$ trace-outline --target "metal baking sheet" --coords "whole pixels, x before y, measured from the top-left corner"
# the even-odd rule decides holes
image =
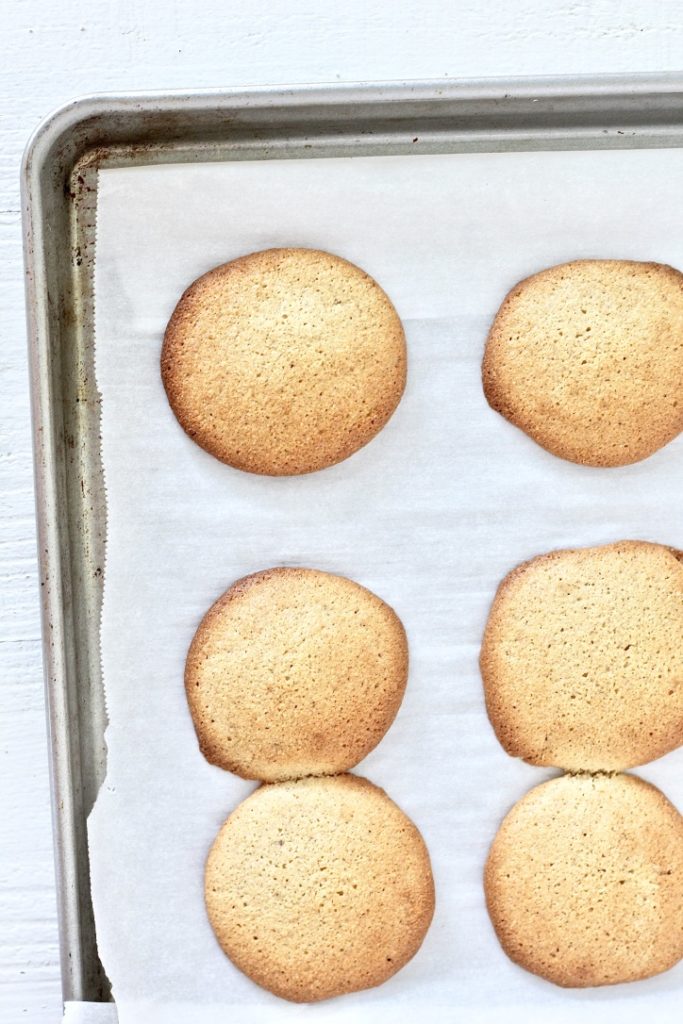
[[[106,506],[99,452],[99,398],[94,381],[92,282],[97,171],[104,167],[183,162],[395,154],[680,147],[683,143],[683,76],[609,77],[594,79],[555,79],[406,83],[90,97],[65,106],[40,126],[27,148],[22,173],[28,314],[47,709],[52,753],[53,810],[59,901],[64,997],[69,1000],[108,1000],[110,988],[98,957],[90,896],[86,820],[105,772],[104,726],[106,722],[98,644],[105,548]]]

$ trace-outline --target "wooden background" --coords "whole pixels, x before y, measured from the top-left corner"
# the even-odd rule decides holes
[[[0,759],[0,1023],[28,1021],[52,1023],[60,1019],[61,1007],[38,608],[19,193],[19,163],[27,138],[40,120],[62,102],[88,92],[313,82],[683,70],[683,1],[675,0],[344,0],[182,0],[0,0],[0,359],[2,390],[0,404]]]

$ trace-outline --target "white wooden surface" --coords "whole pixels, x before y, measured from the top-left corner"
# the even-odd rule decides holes
[[[19,161],[27,138],[42,116],[64,101],[86,92],[282,83],[477,76],[683,70],[683,5],[680,0],[439,0],[204,0],[196,3],[175,0],[0,0],[0,289],[0,360],[2,386],[0,441],[0,658],[0,1023],[59,1021],[61,1010],[38,612],[19,200]]]

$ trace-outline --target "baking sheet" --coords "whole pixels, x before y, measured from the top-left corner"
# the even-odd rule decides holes
[[[683,966],[643,983],[591,991],[563,991],[515,967],[500,950],[486,915],[480,877],[487,848],[505,811],[529,788],[553,774],[510,759],[499,747],[485,715],[477,658],[483,625],[498,581],[516,563],[552,548],[603,543],[631,536],[683,547],[680,483],[683,471],[683,436],[642,464],[601,471],[573,465],[550,456],[486,406],[478,368],[489,323],[510,285],[544,266],[582,256],[655,260],[683,267],[682,151],[552,152],[249,162],[105,170],[99,180],[96,275],[96,356],[109,513],[101,651],[109,716],[107,777],[89,823],[94,904],[101,956],[112,982],[121,1024],[190,1024],[201,1010],[201,1022],[408,1021],[419,1011],[435,1021],[585,1020],[679,1019]],[[407,628],[412,664],[406,697],[392,730],[356,771],[382,786],[420,826],[432,855],[437,891],[436,917],[421,951],[406,968],[381,988],[306,1008],[287,1004],[256,987],[225,959],[214,939],[203,910],[203,861],[220,823],[254,786],[207,764],[199,753],[183,692],[183,660],[198,621],[215,598],[237,577],[276,564],[312,566],[346,575],[375,591],[395,607]],[[394,418],[371,444],[339,466],[304,477],[271,479],[241,473],[217,462],[186,438],[167,405],[159,375],[160,339],[176,301],[189,282],[214,265],[252,250],[278,245],[319,247],[341,254],[371,272],[391,296],[406,326],[410,360],[407,392]],[[639,771],[683,808],[683,749]]]

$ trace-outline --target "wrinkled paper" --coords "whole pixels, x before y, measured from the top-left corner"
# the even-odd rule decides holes
[[[591,991],[563,991],[519,969],[501,952],[485,911],[481,874],[488,847],[506,810],[531,787],[553,774],[513,760],[500,748],[486,718],[477,661],[481,634],[496,585],[516,563],[552,549],[639,537],[683,547],[683,436],[644,462],[623,469],[596,470],[557,460],[488,408],[481,389],[480,362],[488,326],[509,287],[544,266],[579,257],[635,258],[683,265],[683,151],[513,153],[246,162],[104,170],[99,179],[96,273],[96,365],[102,400],[102,448],[108,500],[108,529],[101,653],[109,716],[107,777],[89,823],[94,904],[101,957],[113,984],[120,1024],[276,1024],[293,1020],[374,1022],[439,1021],[665,1022],[680,1019],[683,965],[646,982]],[[376,989],[310,1007],[293,1006],[256,987],[223,956],[205,919],[202,864],[221,822],[254,785],[209,765],[199,752],[184,696],[183,667],[188,646],[203,612],[239,576],[279,564],[311,566],[352,577],[394,605],[408,632],[411,662],[407,694],[394,726],[356,770],[381,786],[419,824],[431,852],[437,891],[436,917],[420,952],[404,970]],[[370,272],[391,296],[406,326],[410,376],[404,398],[388,426],[364,449],[336,467],[299,478],[261,478],[224,466],[194,445],[174,420],[160,381],[159,356],[164,327],[184,287],[213,265],[271,245],[319,247],[342,255]],[[683,749],[639,770],[683,809]]]

